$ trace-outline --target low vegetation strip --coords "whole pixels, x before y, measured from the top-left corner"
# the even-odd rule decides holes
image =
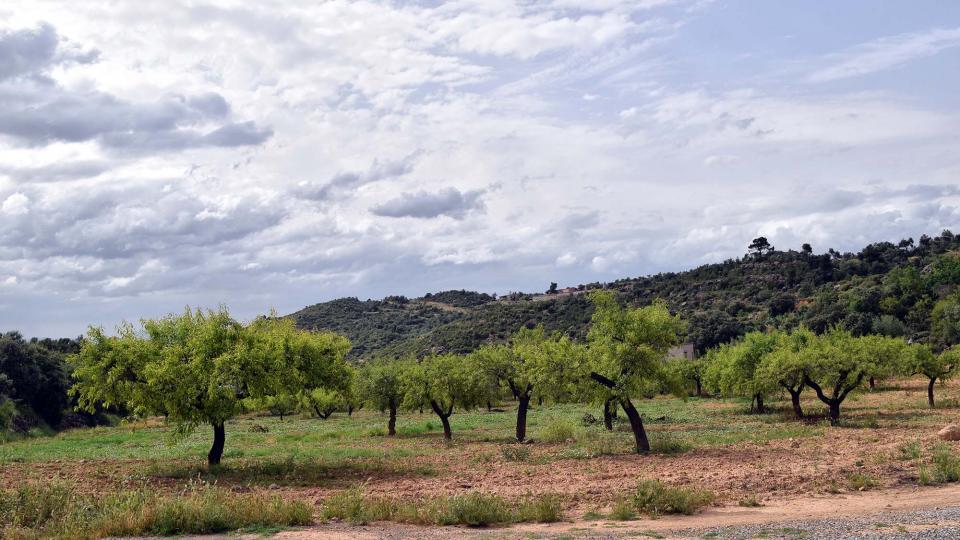
[[[407,501],[368,495],[359,487],[336,494],[324,502],[321,518],[325,521],[342,520],[357,525],[378,521],[389,521],[425,525],[458,525],[483,526],[524,522],[534,522],[547,523],[563,519],[561,498],[556,495],[546,494],[534,496],[528,495],[513,503],[497,495],[474,492],[466,494],[432,498],[427,500]]]
[[[46,539],[93,539],[109,537],[151,535],[203,534],[242,530],[263,530],[310,524],[313,520],[313,507],[304,502],[261,493],[233,493],[223,489],[201,485],[177,495],[164,495],[148,489],[94,495],[82,493],[74,488],[63,484],[42,485],[35,484],[0,491],[0,537],[11,540]]]

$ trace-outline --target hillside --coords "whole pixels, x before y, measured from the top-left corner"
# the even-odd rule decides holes
[[[623,302],[642,306],[659,298],[688,321],[688,338],[701,350],[731,339],[749,330],[771,326],[791,328],[802,323],[818,331],[839,323],[858,334],[871,332],[908,336],[916,340],[937,340],[931,335],[930,314],[936,303],[960,285],[960,238],[945,230],[940,236],[872,244],[855,253],[828,252],[817,256],[807,244],[799,251],[781,251],[756,240],[745,257],[702,266],[688,271],[578,285],[576,291],[552,295],[515,293],[502,297],[467,291],[445,291],[414,299],[399,297],[362,301],[351,297],[313,305],[291,314],[302,328],[332,330],[348,336],[353,344],[352,358],[422,354],[433,351],[467,352],[487,341],[505,339],[520,326],[542,324],[549,330],[563,332],[575,337],[584,337],[592,308],[584,292],[601,287],[617,291]]]

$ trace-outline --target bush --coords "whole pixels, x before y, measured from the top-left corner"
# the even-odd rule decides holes
[[[539,438],[542,442],[549,443],[562,443],[574,438],[575,428],[570,422],[561,418],[554,417],[548,420],[546,424],[539,430]]]
[[[656,480],[643,480],[639,484],[633,498],[634,507],[639,511],[654,516],[662,514],[683,514],[690,515],[695,513],[702,508],[711,504],[716,499],[712,492],[680,487],[673,487]]]
[[[550,494],[535,496],[529,496],[521,501],[518,511],[518,521],[529,521],[543,523],[550,523],[560,521],[563,516],[561,500],[559,496]]]
[[[12,426],[14,418],[17,416],[17,410],[13,401],[2,396],[0,396],[0,431],[10,429]]]
[[[651,444],[651,452],[659,454],[678,454],[686,452],[693,448],[692,444],[677,438],[667,433],[664,433],[654,438]]]
[[[633,501],[626,497],[621,497],[616,500],[612,509],[608,518],[619,521],[627,521],[637,519],[637,513]]]
[[[62,484],[29,485],[14,489],[0,491],[0,538],[98,538],[120,536],[203,534],[223,532],[255,527],[279,527],[310,524],[312,520],[312,507],[306,503],[258,493],[234,494],[222,489],[201,485],[177,496],[163,495],[148,490],[130,491],[96,496],[81,494]]]
[[[917,460],[921,458],[922,448],[919,438],[914,440],[903,443],[898,446],[898,451],[897,458],[902,461],[911,460]]]
[[[449,497],[442,506],[437,520],[439,525],[446,525],[463,524],[473,526],[484,526],[494,524],[514,522],[513,514],[510,507],[505,500],[497,496],[478,493],[470,493],[465,495],[457,495]]]
[[[932,449],[929,470],[925,466],[921,464],[921,483],[926,484],[935,484],[953,482],[960,480],[960,456],[956,455],[950,445],[945,443],[936,443]],[[924,472],[926,472],[926,478],[924,478]]]

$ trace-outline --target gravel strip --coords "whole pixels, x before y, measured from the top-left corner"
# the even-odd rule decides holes
[[[945,507],[934,509],[879,513],[861,517],[840,517],[833,519],[820,519],[722,527],[694,530],[675,531],[677,535],[722,540],[744,540],[761,538],[774,540],[823,539],[839,540],[844,539],[871,540],[875,539],[890,540],[913,540],[917,539],[932,540],[960,540],[960,507]]]

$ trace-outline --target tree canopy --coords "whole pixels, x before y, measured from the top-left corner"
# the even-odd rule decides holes
[[[613,294],[606,292],[596,292],[590,295],[595,307],[588,336],[589,354],[586,368],[591,379],[598,384],[601,391],[600,396],[604,401],[611,399],[619,402],[630,420],[638,453],[648,452],[650,447],[640,415],[633,404],[631,398],[642,393],[651,385],[671,380],[670,371],[666,368],[665,359],[668,350],[679,342],[684,325],[678,317],[670,313],[665,304],[659,302],[643,308],[624,308],[618,304]]]
[[[344,358],[350,344],[345,338],[333,334],[298,331],[291,320],[262,317],[245,326],[233,319],[224,307],[217,310],[190,310],[157,319],[143,319],[139,329],[130,324],[121,325],[116,336],[109,336],[99,328],[91,328],[75,359],[74,388],[80,407],[91,411],[99,405],[121,405],[140,415],[163,415],[176,426],[178,435],[187,434],[201,424],[210,424],[214,431],[214,441],[207,460],[212,466],[220,463],[225,439],[224,423],[241,411],[243,399],[296,394],[318,388],[341,388],[350,378]]]

